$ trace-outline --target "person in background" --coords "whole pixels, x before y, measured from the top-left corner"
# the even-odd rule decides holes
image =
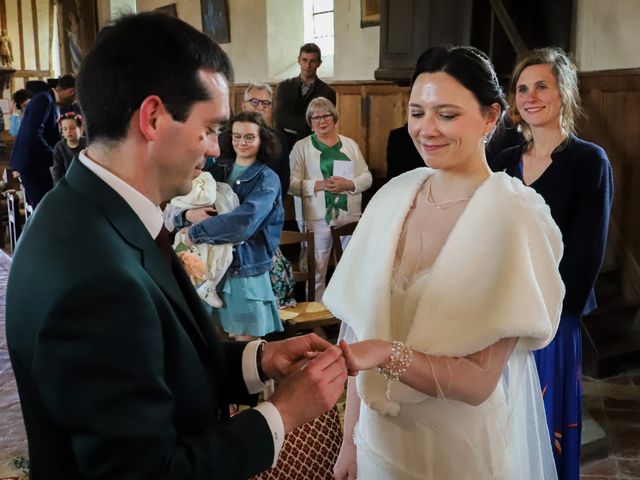
[[[510,115],[505,115],[496,130],[496,133],[487,141],[485,150],[487,159],[489,166],[494,162],[495,158],[503,151],[509,148],[520,145],[524,140],[524,136],[520,133],[518,128],[513,122]]]
[[[245,90],[241,106],[242,112],[254,112],[262,116],[270,131],[275,137],[279,146],[279,153],[277,158],[270,162],[269,167],[279,176],[282,194],[288,193],[290,178],[289,155],[290,147],[287,138],[281,129],[273,128],[272,110],[273,112],[272,89],[268,84],[250,83]],[[291,273],[292,269],[290,262],[283,256],[281,250],[277,247],[270,276],[274,293],[279,307],[290,306],[296,303],[292,294],[295,284]],[[230,129],[225,129],[220,136],[221,155],[204,168],[216,178],[226,178],[234,164],[236,156],[230,137]]]
[[[58,121],[63,139],[56,144],[53,150],[53,163],[51,169],[51,173],[54,185],[58,183],[66,173],[72,161],[80,152],[86,148],[86,139],[83,135],[83,130],[82,117],[72,111],[61,115]]]
[[[389,133],[387,144],[387,179],[389,180],[405,172],[424,166],[424,162],[416,148],[408,132],[408,125],[406,124],[401,127],[391,130]]]
[[[332,408],[343,391],[347,373],[340,349],[312,334],[277,342],[222,342],[173,249],[158,205],[190,191],[208,156],[219,156],[217,133],[229,116],[229,86],[234,77],[228,56],[211,38],[175,17],[153,12],[121,16],[99,33],[93,47],[85,57],[77,80],[89,144],[56,187],[46,196],[23,233],[13,259],[7,287],[6,314],[7,345],[20,396],[29,444],[30,476],[35,479],[140,479],[245,480],[276,463],[285,434]],[[279,380],[269,400],[229,418],[229,403],[255,404],[271,380]],[[320,357],[307,361],[304,353],[322,350]]]
[[[272,113],[273,111],[273,95],[271,87],[267,84],[250,84],[247,88],[244,93],[243,101],[241,105],[242,111],[252,111],[261,114],[267,126],[271,128],[276,137],[280,151],[279,157],[273,163],[271,167],[276,173],[280,179],[282,194],[288,192],[290,179],[289,155],[290,149],[287,138],[281,129],[274,128]]]
[[[314,232],[315,250],[315,299],[320,302],[325,289],[327,272],[332,244],[331,227],[358,221],[361,214],[362,192],[370,188],[372,183],[372,176],[358,145],[353,139],[338,134],[336,128],[338,116],[335,106],[329,99],[321,97],[312,100],[307,108],[306,119],[313,133],[295,144],[290,155],[291,179],[289,193],[294,196],[295,201],[296,219],[302,232],[309,230]],[[347,245],[350,237],[342,237],[343,248]]]
[[[564,249],[560,271],[566,290],[558,332],[549,346],[534,353],[544,399],[549,431],[559,478],[567,480],[579,480],[582,414],[581,347],[581,317],[596,309],[594,286],[604,258],[613,192],[613,180],[611,168],[606,152],[599,146],[575,136],[575,121],[581,111],[576,67],[564,51],[554,48],[532,50],[524,55],[515,67],[509,89],[512,120],[522,131],[526,140],[518,146],[505,150],[495,158],[490,167],[495,171],[503,171],[515,177],[538,192],[545,200],[562,234]]]
[[[40,80],[30,80],[25,83],[25,89],[33,96],[39,93],[49,91],[52,87],[46,81]]]
[[[278,158],[273,160],[269,167],[276,173],[280,179],[281,185],[281,191],[284,193],[288,191],[290,178],[289,159],[289,152],[290,150],[287,139],[280,129],[273,128],[273,120],[272,115],[273,107],[271,87],[267,84],[255,83],[250,83],[245,90],[241,104],[242,111],[247,112],[254,112],[260,114],[263,118],[266,125],[275,136],[278,143],[280,152]],[[213,168],[229,169],[234,163],[236,154],[232,147],[231,141],[223,140],[225,136],[230,135],[230,131],[225,130],[221,139],[221,155],[214,161],[218,166]]]
[[[564,289],[557,269],[562,251],[561,235],[540,195],[504,173],[492,173],[485,159],[485,140],[492,134],[507,105],[489,57],[474,47],[432,47],[419,57],[413,77],[408,109],[409,133],[428,168],[415,169],[391,180],[371,199],[323,297],[326,307],[343,322],[341,343],[350,374],[361,373],[348,381],[344,439],[334,477],[339,480],[490,479],[547,480],[556,478],[532,352],[550,343],[558,324]]]
[[[225,332],[240,340],[252,340],[270,333],[284,331],[270,280],[269,273],[279,241],[284,219],[279,179],[269,166],[278,156],[278,144],[271,130],[267,128],[262,116],[255,112],[241,112],[230,120],[227,126],[231,133],[229,137],[236,155],[235,160],[227,176],[213,179],[219,182],[226,182],[238,196],[240,205],[228,213],[218,214],[210,207],[186,210],[173,220],[177,228],[191,224],[185,236],[186,245],[206,243],[213,244],[234,244],[233,259],[223,286],[221,297],[224,305],[215,311]]]
[[[21,123],[25,108],[31,98],[31,94],[25,89],[20,89],[15,92],[12,97],[12,112],[10,116],[10,125],[9,132],[11,136],[16,137]]]
[[[47,192],[52,188],[53,184],[50,170],[53,160],[53,148],[60,139],[60,135],[57,122],[59,115],[59,107],[73,103],[75,96],[75,77],[71,75],[64,75],[59,79],[56,87],[33,95],[25,110],[22,121],[10,159],[10,166],[12,170],[19,172],[21,180],[25,190],[27,201],[34,209]]]
[[[323,97],[329,100],[332,104],[336,106],[336,93],[334,89],[317,77],[317,70],[322,63],[320,47],[313,43],[308,43],[301,46],[298,58],[298,63],[300,67],[300,75],[283,81],[279,83],[276,91],[275,114],[275,125],[277,129],[282,129],[287,136],[290,146],[289,151],[295,142],[308,136],[311,132],[305,117],[309,104],[314,98]]]

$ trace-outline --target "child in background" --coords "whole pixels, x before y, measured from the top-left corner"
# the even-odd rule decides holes
[[[16,137],[18,132],[19,128],[25,108],[31,97],[31,93],[24,89],[22,89],[15,92],[12,97],[12,112],[10,116],[10,123],[9,132],[12,137]]]
[[[80,115],[72,111],[61,115],[58,121],[59,126],[63,139],[58,142],[54,147],[53,152],[53,163],[51,170],[54,185],[58,183],[64,176],[75,156],[86,147],[86,138],[82,136],[83,132],[82,119]]]

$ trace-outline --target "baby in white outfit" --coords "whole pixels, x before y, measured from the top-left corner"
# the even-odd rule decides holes
[[[227,213],[239,206],[239,199],[230,186],[225,183],[217,183],[209,172],[202,172],[193,182],[192,189],[189,194],[173,198],[164,211],[165,226],[170,231],[175,228],[173,218],[178,214],[188,209],[199,208],[213,206],[219,214]],[[190,251],[198,255],[205,268],[205,278],[203,282],[195,285],[197,291],[200,297],[210,305],[217,308],[224,304],[216,292],[216,287],[230,265],[233,257],[232,244],[213,245],[209,244],[198,244],[191,247]],[[186,228],[177,232],[173,247],[177,248],[184,240],[186,234]]]

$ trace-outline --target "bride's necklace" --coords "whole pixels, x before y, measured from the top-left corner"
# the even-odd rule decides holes
[[[432,192],[431,186],[433,185],[431,179],[429,182],[427,195],[426,200],[427,204],[436,208],[441,209],[445,209],[460,203],[468,201],[473,197],[468,197],[459,199],[440,202],[436,202],[433,197]]]

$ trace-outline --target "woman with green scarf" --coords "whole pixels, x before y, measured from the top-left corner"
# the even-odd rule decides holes
[[[338,116],[335,106],[327,98],[319,97],[311,101],[306,111],[306,119],[314,133],[295,144],[290,155],[291,179],[289,193],[295,197],[296,218],[302,231],[314,231],[316,272],[315,299],[320,302],[326,286],[326,273],[332,246],[331,227],[344,225],[358,220],[362,212],[361,207],[362,192],[371,187],[372,176],[356,142],[350,138],[337,134],[336,127]],[[343,237],[342,242],[344,248],[351,237]]]

